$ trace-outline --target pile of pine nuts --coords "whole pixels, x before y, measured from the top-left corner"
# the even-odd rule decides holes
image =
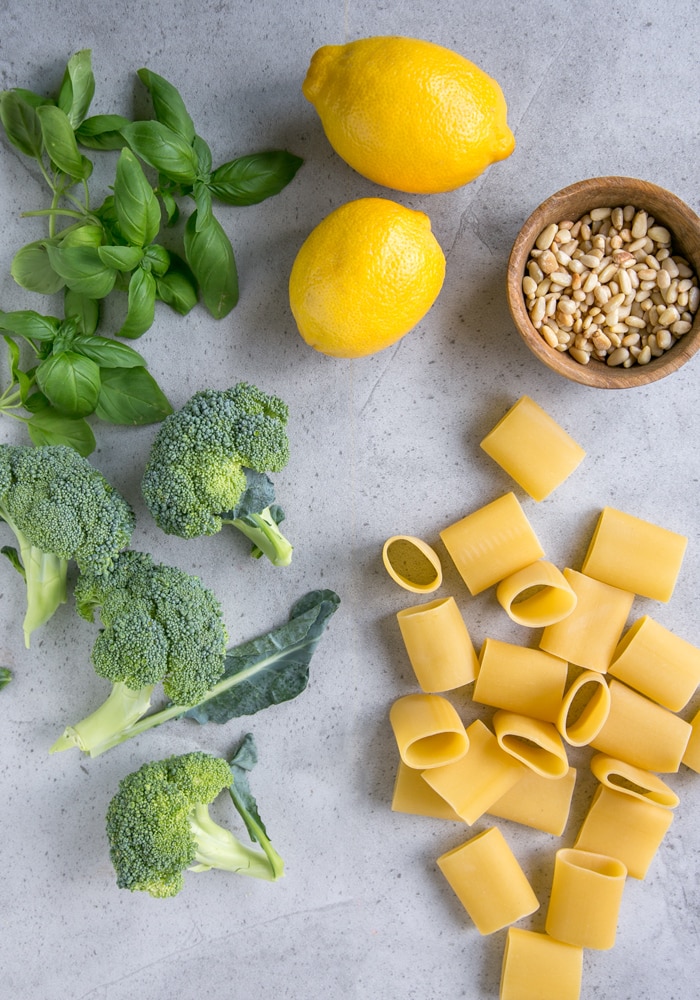
[[[595,208],[575,222],[569,220],[548,225],[537,238],[529,257],[522,287],[531,322],[549,346],[570,356],[580,364],[588,364],[592,359],[623,368],[645,364],[664,353],[690,330],[700,303],[699,279],[686,259],[673,253],[671,233],[644,210],[626,206]]]

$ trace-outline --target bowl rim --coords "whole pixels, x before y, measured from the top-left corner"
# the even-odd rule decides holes
[[[522,281],[530,251],[541,228],[534,229],[551,216],[551,221],[557,221],[557,207],[574,196],[579,197],[586,188],[590,188],[591,201],[587,210],[609,204],[630,204],[629,190],[637,190],[641,198],[651,196],[652,201],[662,203],[660,212],[650,206],[648,210],[664,224],[664,207],[681,216],[700,233],[700,218],[685,202],[672,192],[654,183],[630,176],[608,175],[579,180],[553,193],[532,211],[520,228],[509,254],[506,279],[507,300],[513,321],[519,334],[531,351],[551,370],[573,381],[598,388],[615,389],[631,388],[650,384],[681,368],[700,348],[700,311],[696,314],[691,331],[670,350],[647,365],[624,369],[608,366],[596,361],[594,367],[578,363],[565,352],[557,352],[547,344],[530,321],[522,290]],[[559,222],[568,216],[558,212]],[[676,248],[676,253],[685,256],[684,250]],[[694,270],[700,275],[697,263],[693,261]],[[635,207],[646,208],[642,202]]]

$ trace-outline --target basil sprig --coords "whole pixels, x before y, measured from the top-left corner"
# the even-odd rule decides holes
[[[212,169],[212,152],[205,140],[197,134],[191,117],[180,94],[170,82],[147,68],[141,68],[137,74],[151,95],[155,120],[135,122],[123,127],[121,133],[131,150],[158,173],[156,192],[161,199],[167,219],[173,223],[179,216],[178,198],[191,198],[194,208],[185,225],[184,240],[185,259],[198,283],[205,306],[215,318],[225,317],[238,302],[239,292],[236,263],[231,241],[213,211],[213,200],[236,206],[254,205],[281,192],[292,179],[302,164],[302,159],[284,150],[269,151],[243,156]]]
[[[26,310],[0,313],[0,327],[8,352],[10,383],[0,397],[0,412],[23,421],[34,444],[68,444],[84,455],[90,454],[95,448],[94,433],[86,418],[92,415],[115,424],[140,425],[159,422],[172,411],[172,407],[147,369],[146,361],[136,350],[121,342],[97,335],[84,325],[89,311],[83,310],[84,302],[74,295],[67,302],[76,307],[76,314],[63,320]],[[29,365],[22,363],[22,353],[31,355]]]

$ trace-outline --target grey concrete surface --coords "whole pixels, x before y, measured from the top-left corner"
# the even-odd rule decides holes
[[[413,599],[391,581],[381,565],[381,544],[394,533],[415,534],[437,547],[446,572],[441,594],[455,594],[477,646],[487,635],[528,643],[533,638],[505,618],[492,593],[470,599],[438,539],[441,528],[513,486],[477,446],[482,436],[524,392],[536,399],[588,452],[578,472],[541,505],[516,491],[554,563],[578,566],[600,507],[609,504],[689,536],[689,546],[675,594],[667,606],[640,599],[634,607],[698,643],[700,360],[646,388],[611,393],[568,383],[542,367],[520,342],[508,313],[503,284],[508,253],[521,223],[544,197],[580,178],[606,174],[638,176],[668,188],[698,211],[700,25],[695,3],[440,0],[240,2],[4,2],[0,7],[0,85],[55,93],[69,55],[90,48],[98,87],[92,110],[137,115],[147,107],[135,71],[144,65],[174,82],[218,161],[264,148],[287,148],[305,159],[293,184],[269,203],[219,213],[238,255],[241,303],[219,323],[198,306],[186,319],[160,308],[153,327],[136,345],[176,406],[197,389],[248,380],[285,397],[291,408],[292,461],[275,479],[295,548],[293,564],[284,570],[248,560],[244,543],[228,535],[188,543],[159,533],[140,500],[139,478],[155,429],[97,426],[96,463],[132,502],[139,518],[133,545],[198,575],[221,596],[232,638],[243,641],[283,621],[294,601],[309,589],[331,586],[343,601],[312,664],[310,687],[294,701],[218,728],[178,722],[93,759],[46,753],[66,723],[87,713],[106,693],[88,660],[95,627],[77,618],[69,600],[24,650],[21,632],[23,593],[8,563],[0,567],[0,659],[15,675],[0,697],[0,842],[0,995],[13,1000],[193,1000],[204,995],[212,1000],[486,1000],[497,997],[505,931],[481,938],[436,867],[437,856],[488,825],[486,817],[473,827],[392,813],[390,804],[397,754],[387,716],[393,699],[416,689],[394,616]],[[413,197],[378,188],[352,171],[333,152],[299,88],[316,47],[376,34],[413,35],[453,47],[496,77],[505,91],[517,151],[471,184],[448,194]],[[181,896],[167,901],[117,890],[108,854],[103,814],[120,778],[147,759],[195,748],[226,754],[248,730],[256,736],[261,760],[251,780],[263,817],[288,870],[275,886],[217,872],[189,876]],[[299,338],[288,305],[287,280],[297,249],[312,227],[335,206],[365,195],[382,195],[427,212],[448,260],[445,285],[431,313],[400,343],[364,360],[336,360],[314,353]],[[615,948],[585,953],[582,999],[689,1000],[696,996],[700,951],[700,777],[684,767],[667,778],[682,802],[646,880],[626,885]],[[52,309],[12,281],[9,267],[17,247],[43,234],[43,221],[20,216],[45,199],[41,179],[4,140],[0,141],[0,307]],[[520,926],[543,929],[555,850],[570,844],[592,793],[584,751],[571,754],[582,769],[569,824],[561,838],[500,823],[542,903]],[[23,426],[2,419],[0,441],[26,442]],[[466,719],[476,714],[467,693],[455,697]]]

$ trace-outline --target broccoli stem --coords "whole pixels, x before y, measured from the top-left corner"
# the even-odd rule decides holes
[[[253,544],[252,555],[257,558],[264,554],[274,566],[286,566],[290,564],[292,559],[293,546],[284,536],[279,529],[278,523],[268,508],[259,513],[247,513],[243,516],[229,520],[224,519],[224,523],[231,524],[244,534]]]
[[[80,722],[66,728],[63,734],[50,748],[50,753],[58,752],[75,747],[95,757],[99,754],[123,741],[133,726],[149,710],[154,685],[145,686],[137,690],[129,688],[122,682],[115,682],[110,695],[102,705]]]
[[[26,584],[26,594],[27,608],[23,624],[25,647],[30,649],[30,639],[33,631],[48,621],[60,605],[66,602],[68,560],[53,553],[48,553],[31,544],[21,530],[14,524],[5,511],[0,511],[0,516],[8,525],[13,532],[19,544],[21,565]]]
[[[283,861],[267,841],[267,850],[263,853],[241,843],[230,831],[216,823],[210,816],[207,805],[197,803],[189,817],[190,828],[196,844],[195,865],[189,869],[200,872],[216,868],[275,882],[283,873]]]

